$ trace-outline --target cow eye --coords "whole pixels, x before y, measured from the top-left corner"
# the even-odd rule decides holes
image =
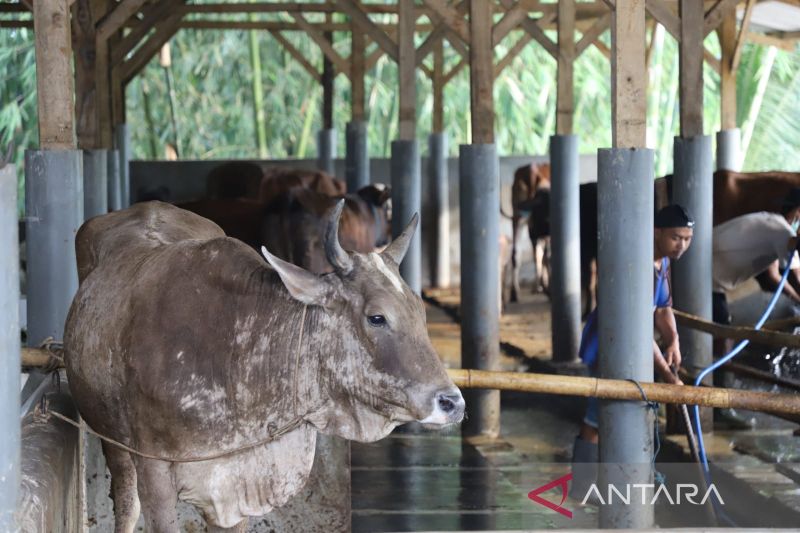
[[[369,315],[368,320],[370,325],[376,327],[380,327],[386,325],[386,318],[382,315]]]

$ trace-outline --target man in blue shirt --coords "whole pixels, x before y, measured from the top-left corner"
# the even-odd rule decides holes
[[[653,339],[653,353],[655,370],[666,383],[683,385],[682,381],[672,372],[672,367],[679,368],[681,361],[680,345],[672,306],[670,266],[671,262],[679,259],[688,248],[692,240],[694,221],[683,206],[672,204],[661,209],[655,216],[654,247],[654,291],[653,304],[655,329],[660,333],[663,350]],[[597,461],[598,423],[599,400],[592,397],[588,401],[586,413],[579,436],[576,438],[573,463],[591,463]],[[598,315],[596,307],[589,315],[583,330],[579,355],[588,368],[591,376],[597,376],[598,360]],[[573,475],[578,482],[578,477],[573,466]]]

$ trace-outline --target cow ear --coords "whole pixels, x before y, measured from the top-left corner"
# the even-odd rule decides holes
[[[263,255],[268,262],[278,274],[287,289],[293,298],[307,305],[323,305],[326,298],[329,292],[329,285],[320,277],[298,266],[283,260],[273,255],[262,245],[261,250]]]

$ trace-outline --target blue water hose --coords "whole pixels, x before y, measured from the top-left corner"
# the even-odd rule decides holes
[[[789,254],[787,261],[787,265],[780,282],[765,311],[754,327],[755,330],[760,330],[773,310],[779,298],[789,274],[791,262],[795,253],[794,248]],[[699,386],[705,377],[732,359],[737,355],[749,344],[750,340],[744,340],[737,345],[727,354],[708,367],[702,370],[695,380],[694,385]],[[701,459],[705,475],[708,482],[710,472],[704,444],[699,412],[699,406],[695,405],[693,408],[693,414],[696,432],[698,447],[698,454]]]

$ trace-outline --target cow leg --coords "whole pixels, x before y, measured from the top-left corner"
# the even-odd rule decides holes
[[[520,224],[521,221],[519,216],[512,216],[512,236],[511,259],[511,279],[510,302],[518,302],[519,288],[519,266],[517,260],[517,237]]]
[[[145,520],[145,533],[179,533],[177,514],[177,493],[170,468],[171,463],[138,457],[134,460],[136,467],[138,491]]]
[[[130,453],[103,441],[102,446],[107,465],[111,475],[111,495],[114,505],[115,527],[115,533],[133,533],[140,514],[140,504],[137,492],[137,480],[136,471]]]
[[[543,241],[542,266],[542,270],[540,276],[541,284],[543,292],[549,296],[550,295],[549,290],[551,262],[550,264],[551,257],[550,238],[545,236],[542,240]]]
[[[533,244],[534,260],[535,268],[536,272],[533,292],[540,292],[544,291],[545,286],[544,259],[545,250],[543,240],[542,238],[537,238],[531,243]]]
[[[207,529],[208,533],[245,533],[247,530],[248,522],[247,518],[238,524],[230,528],[223,528],[215,526],[208,525]]]

